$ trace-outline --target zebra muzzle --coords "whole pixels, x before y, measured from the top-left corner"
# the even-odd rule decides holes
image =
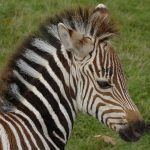
[[[134,142],[138,141],[143,134],[144,134],[145,130],[145,128],[146,126],[144,121],[138,121],[134,123],[125,128],[120,130],[119,133],[120,137],[124,140],[128,142]]]

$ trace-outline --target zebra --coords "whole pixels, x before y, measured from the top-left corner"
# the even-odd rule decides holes
[[[47,19],[45,23],[40,27],[38,32],[30,35],[21,45],[9,61],[8,65],[2,75],[1,80],[1,98],[5,103],[1,106],[0,119],[0,149],[9,150],[29,150],[33,149],[44,150],[63,150],[71,134],[74,122],[79,111],[86,113],[94,117],[107,126],[118,133],[123,140],[132,142],[140,139],[144,132],[145,124],[144,120],[137,107],[131,99],[128,93],[126,82],[121,63],[111,43],[111,38],[115,36],[118,32],[115,23],[111,17],[107,7],[102,3],[93,8],[80,7],[75,9],[66,10],[58,15],[55,15]],[[6,101],[10,104],[5,105]]]

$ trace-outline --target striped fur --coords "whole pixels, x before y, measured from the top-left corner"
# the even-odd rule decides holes
[[[8,150],[11,149],[20,150],[24,149],[55,150],[63,150],[71,133],[77,112],[82,111],[87,113],[95,117],[109,127],[117,131],[127,126],[136,119],[140,119],[142,118],[136,107],[129,97],[127,90],[125,78],[118,58],[109,41],[112,35],[116,34],[116,29],[113,22],[110,18],[105,7],[98,7],[94,9],[81,8],[73,10],[68,10],[61,14],[48,19],[47,21],[36,34],[30,37],[23,43],[21,47],[11,59],[4,77],[2,78],[5,88],[3,91],[3,98],[8,100],[12,105],[11,107],[7,106],[5,111],[0,113],[0,149]],[[73,52],[67,50],[60,39],[57,26],[61,21],[67,28],[70,35],[75,31],[87,36],[90,39],[91,37],[93,41],[92,45],[93,49],[86,57],[82,58],[76,57]],[[82,46],[89,40],[80,39],[79,45]],[[132,112],[132,116],[128,116],[128,111]]]

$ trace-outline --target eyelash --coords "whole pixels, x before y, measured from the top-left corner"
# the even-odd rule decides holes
[[[100,87],[100,88],[104,89],[108,89],[112,87],[111,83],[108,81],[97,81],[97,82]]]

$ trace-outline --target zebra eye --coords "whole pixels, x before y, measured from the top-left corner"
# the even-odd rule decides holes
[[[100,87],[100,88],[104,89],[108,89],[112,87],[111,83],[108,81],[97,81],[97,82]]]

